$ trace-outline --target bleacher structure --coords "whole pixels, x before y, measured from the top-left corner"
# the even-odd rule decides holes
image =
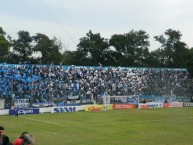
[[[19,64],[0,64],[0,109],[21,108],[30,108],[51,107],[79,105],[104,104],[104,98],[109,99],[108,104],[134,104],[139,107],[139,103],[148,103],[152,102],[161,103],[184,102],[193,102],[193,84],[188,72],[186,68],[141,68],[133,67],[89,66],[81,66],[43,65]]]

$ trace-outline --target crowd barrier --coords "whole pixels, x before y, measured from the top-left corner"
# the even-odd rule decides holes
[[[59,113],[83,111],[99,111],[108,110],[133,109],[137,108],[140,109],[156,108],[160,108],[183,107],[193,107],[193,103],[191,102],[187,102],[185,103],[181,102],[163,103],[151,102],[147,102],[149,103],[139,103],[136,107],[136,104],[110,104],[94,105],[90,105],[72,106],[68,106],[54,107],[38,108],[34,108],[16,109],[18,110],[10,109],[6,109],[0,110],[0,115],[15,115],[17,111],[18,113],[18,114],[22,115],[33,114],[54,113]]]

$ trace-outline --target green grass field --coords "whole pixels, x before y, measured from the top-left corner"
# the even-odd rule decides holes
[[[33,115],[22,115],[17,118],[13,116],[0,116],[0,125],[5,126],[5,134],[9,136],[12,141],[17,137],[24,131],[29,131],[35,137],[36,141],[36,145],[193,145],[193,108],[163,108],[161,109],[144,109],[122,110],[117,110],[94,112],[84,112],[84,111],[69,113],[52,113]]]

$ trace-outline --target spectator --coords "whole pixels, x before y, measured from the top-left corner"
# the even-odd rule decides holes
[[[23,132],[20,137],[16,138],[13,143],[13,145],[34,145],[35,144],[35,140],[33,136],[27,132]]]
[[[7,101],[12,99],[13,103],[15,99],[29,99],[32,104],[36,103],[45,106],[45,104],[48,104],[64,102],[67,104],[69,103],[64,100],[68,100],[70,98],[80,98],[83,104],[88,103],[92,101],[98,103],[97,100],[106,93],[112,96],[120,95],[124,96],[125,95],[129,96],[138,95],[167,96],[173,95],[174,96],[191,96],[191,92],[193,84],[189,82],[188,71],[185,69],[152,68],[140,68],[118,67],[104,67],[100,66],[92,67],[63,66],[49,65],[51,66],[33,65],[13,65],[0,65],[0,97],[6,100],[6,105],[10,105]]]
[[[9,142],[9,137],[4,134],[4,127],[2,126],[0,126],[0,145],[7,145]]]

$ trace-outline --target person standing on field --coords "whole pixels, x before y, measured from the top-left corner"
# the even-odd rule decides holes
[[[15,110],[15,117],[18,117],[19,115],[18,111],[20,110],[17,108],[13,109]]]

